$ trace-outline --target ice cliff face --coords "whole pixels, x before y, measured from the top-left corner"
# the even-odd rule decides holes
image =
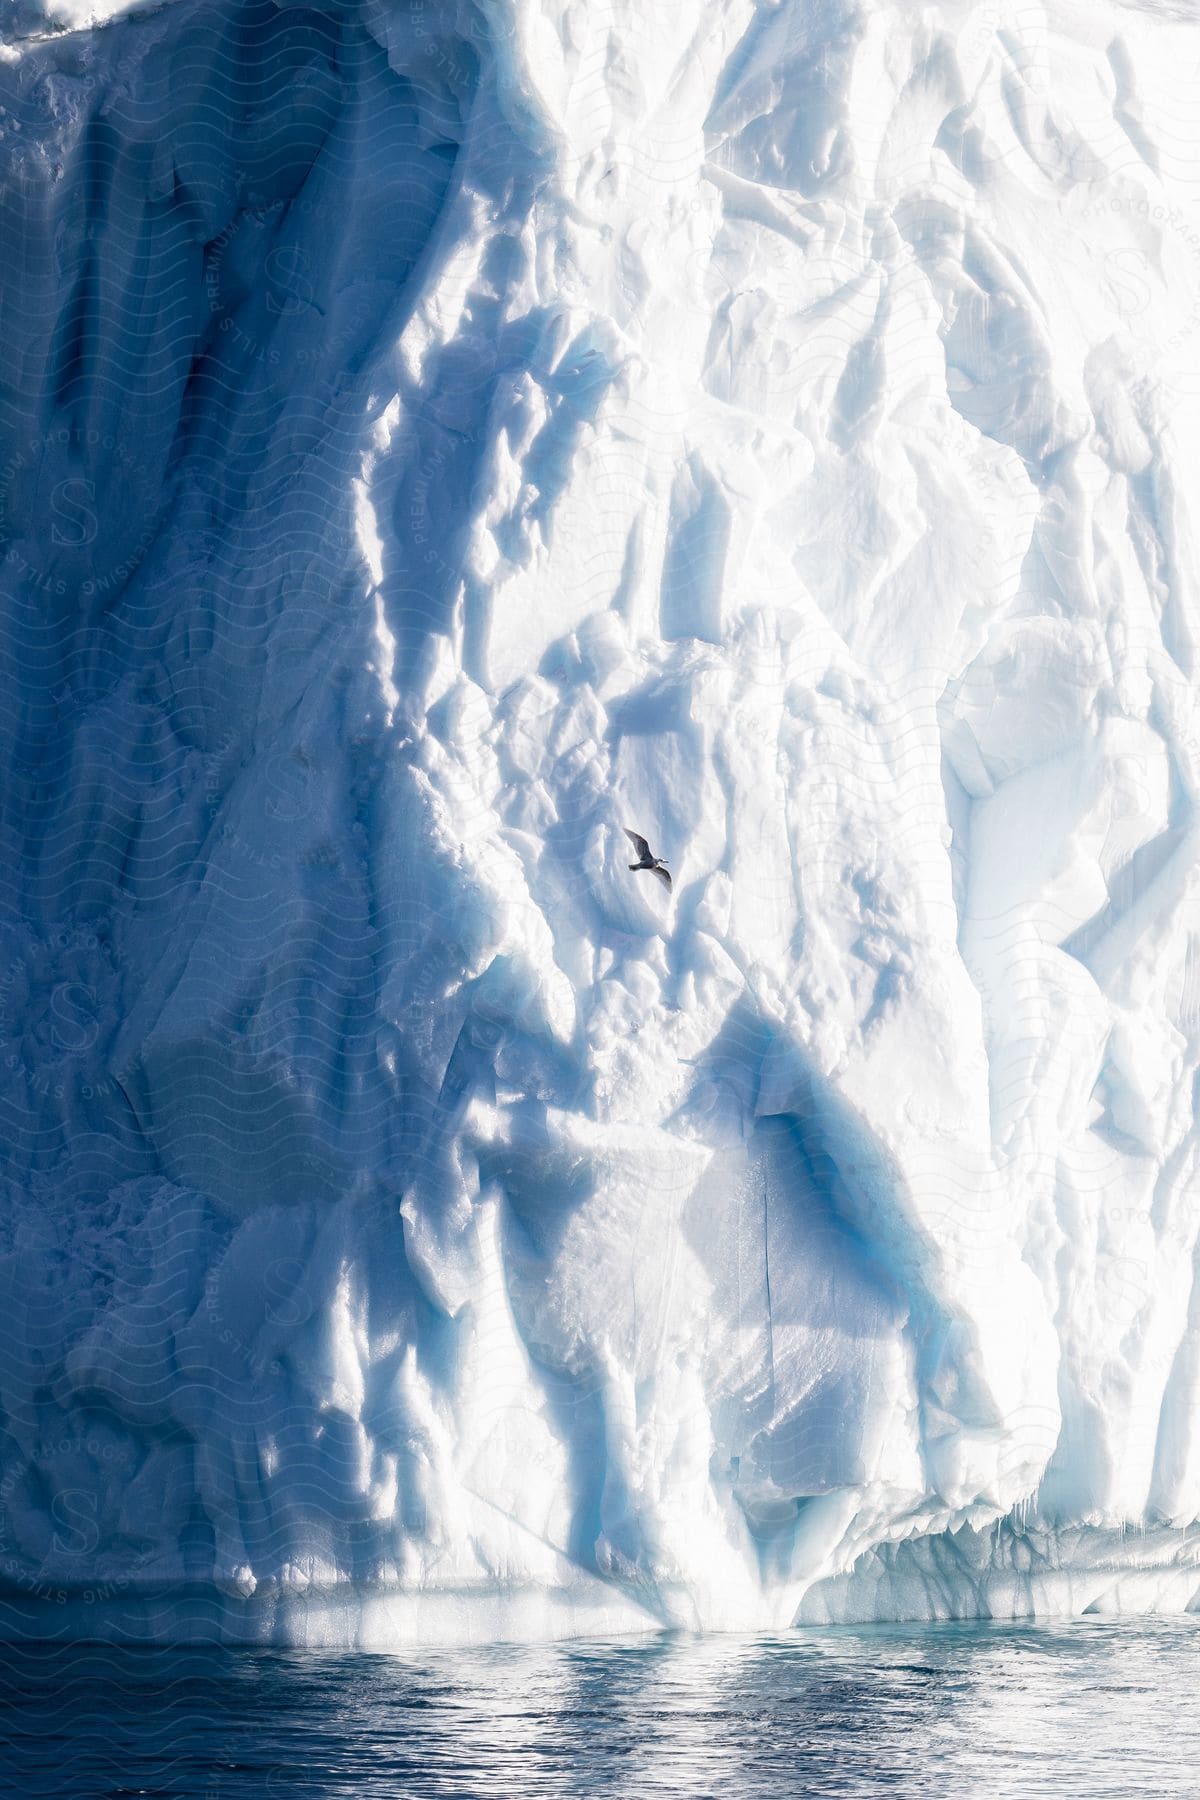
[[[188,1631],[369,1644],[493,1634],[1187,1604],[1200,1587],[1200,1304],[1194,1087],[1200,1055],[1200,751],[1194,482],[1200,313],[1198,31],[1146,7],[769,0],[184,0],[78,31],[115,7],[26,5],[0,68],[2,161],[0,1118],[6,1150],[0,1297],[0,1564],[6,1629]],[[627,824],[672,861],[674,894],[628,871]]]

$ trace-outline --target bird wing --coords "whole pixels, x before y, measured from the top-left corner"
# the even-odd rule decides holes
[[[632,843],[639,856],[645,859],[650,860],[650,852],[647,840],[639,834],[625,827],[625,833]]]
[[[671,876],[667,870],[661,867],[655,867],[653,871],[658,878],[663,882],[670,891],[672,885]]]

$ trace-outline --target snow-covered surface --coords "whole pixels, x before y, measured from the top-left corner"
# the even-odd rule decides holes
[[[0,1614],[8,1626],[370,1643],[830,1619],[1187,1605],[1200,1591],[1200,1199],[1193,1093],[1200,1053],[1200,866],[1195,479],[1200,355],[1200,29],[1166,7],[805,0],[189,0],[133,9],[27,4],[0,65],[3,226],[0,1069],[5,1182],[0,1270]],[[674,893],[627,869],[629,824],[672,862]]]

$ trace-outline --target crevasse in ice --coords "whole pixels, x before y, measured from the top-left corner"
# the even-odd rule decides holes
[[[1200,1509],[1200,1204],[1193,1094],[1200,1049],[1195,481],[1200,320],[1198,30],[1163,7],[830,0],[179,0],[154,8],[23,0],[0,64],[2,234],[0,1110],[5,1148],[0,1271],[0,1571],[5,1625],[357,1643],[1190,1604]],[[674,892],[629,871],[628,825],[671,861]]]

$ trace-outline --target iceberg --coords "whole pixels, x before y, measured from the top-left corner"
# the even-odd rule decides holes
[[[1200,177],[1197,26],[1168,5],[984,0],[384,0],[21,0],[0,59],[3,369],[0,375],[0,1084],[0,1616],[3,1632],[365,1645],[894,1619],[1185,1608],[1200,1603],[1200,1189],[1194,1102],[1200,1053],[1200,719],[1196,691]],[[673,889],[629,871],[629,828],[669,861]]]

